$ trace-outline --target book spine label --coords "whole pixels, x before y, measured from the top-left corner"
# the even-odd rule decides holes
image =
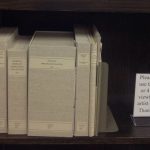
[[[78,59],[77,66],[82,67],[86,67],[90,65],[90,60],[89,62],[90,58],[90,54],[86,52],[83,53],[83,52],[79,53],[78,54]]]
[[[26,120],[9,120],[9,126],[8,130],[9,134],[17,134],[15,133],[26,134],[27,133],[27,129]]]
[[[4,50],[0,50],[0,68],[4,68],[5,67],[6,55],[6,51]]]
[[[49,132],[49,131],[58,132],[63,132],[70,131],[74,130],[72,128],[72,123],[70,122],[64,122],[56,121],[58,122],[54,121],[30,121],[29,124],[29,129],[27,130],[33,131],[37,130],[35,131],[41,130]]]
[[[77,136],[78,134],[82,136],[83,132],[85,134],[86,133],[87,134],[88,126],[87,122],[80,122],[82,121],[76,123],[76,132]],[[88,135],[86,135],[86,136],[87,136]]]
[[[9,76],[19,77],[20,76],[25,77],[27,73],[27,61],[25,57],[12,57],[10,58],[9,59],[8,68],[9,72],[8,70]]]
[[[44,57],[36,56],[32,56],[32,58],[30,60],[30,68],[39,69],[57,70],[72,69],[74,69],[74,61],[73,57]]]
[[[6,129],[7,125],[6,119],[1,119],[0,117],[0,133],[5,133],[7,128]]]

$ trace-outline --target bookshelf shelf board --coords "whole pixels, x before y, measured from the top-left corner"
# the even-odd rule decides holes
[[[130,132],[125,130],[121,132],[111,134],[109,133],[102,133],[98,135],[100,136],[94,137],[81,137],[65,138],[47,137],[29,137],[25,135],[12,135],[0,134],[0,144],[149,144],[150,140],[150,134],[147,133],[150,133],[150,128],[145,128],[141,127],[143,128],[135,128],[130,131]]]
[[[150,12],[150,1],[144,0],[136,1],[138,0],[110,0],[112,1],[104,0],[56,0],[31,0],[1,0],[0,3],[0,9],[3,10],[34,10],[34,11],[38,10],[59,11],[79,11],[103,12]]]
[[[76,144],[74,145],[79,144],[149,144],[150,142],[150,127],[134,127],[131,120],[130,116],[128,113],[128,109],[126,109],[122,107],[121,106],[117,113],[116,111],[113,113],[115,117],[117,123],[119,127],[119,132],[113,133],[101,133],[96,137],[80,137],[66,138],[46,137],[31,137],[24,135],[14,135],[0,134],[0,144]],[[114,105],[112,110],[115,110],[115,106]]]

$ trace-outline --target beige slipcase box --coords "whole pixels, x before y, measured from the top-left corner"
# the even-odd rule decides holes
[[[72,137],[74,128],[74,113],[75,91],[75,68],[76,46],[75,48],[73,33],[67,32],[41,32],[37,31],[34,36],[31,42],[29,50],[29,66],[28,99],[28,136],[45,136],[68,137]]]
[[[7,63],[6,59],[7,51],[8,47],[13,43],[15,36],[16,38],[17,33],[17,29],[15,28],[0,28],[0,133],[6,133],[7,131]]]
[[[8,50],[8,134],[27,134],[27,53],[31,37],[19,36],[17,36],[11,47]]]
[[[106,97],[105,101],[101,99],[98,99],[97,95],[102,91],[105,89],[102,89],[99,88],[97,83],[95,82],[97,81],[96,78],[98,79],[102,72],[101,71],[103,70],[98,70],[99,64],[100,63],[102,62],[101,51],[102,53],[102,47],[101,36],[97,28],[93,24],[93,26],[90,31],[91,43],[91,83],[91,91],[90,89],[91,94],[90,96],[94,95],[93,96],[90,100],[90,112],[89,127],[90,125],[89,131],[89,135],[92,136],[97,135],[98,133],[98,116],[96,116],[100,114],[96,112],[98,112],[100,108],[98,107],[101,105],[100,100],[101,102],[106,104],[106,107],[102,108],[106,113],[107,109],[107,99]],[[103,117],[102,123],[105,124],[106,124],[106,117]],[[107,89],[104,90],[108,91],[107,90]],[[106,78],[107,80],[107,75]],[[95,83],[95,87],[94,85]],[[104,104],[103,106],[105,106]]]
[[[89,134],[88,129],[89,131],[89,99],[90,81],[90,42],[88,36],[88,28],[87,28],[83,26],[75,26],[74,28],[76,45],[77,47],[77,61],[76,88],[76,94],[75,113],[75,130],[74,135],[77,136],[88,136]]]
[[[107,101],[108,81],[108,72],[109,68],[107,63],[103,62],[102,61],[101,53],[102,51],[102,47],[101,36],[99,32],[95,26],[92,27],[94,28],[91,28],[89,36],[91,40],[91,72],[90,91],[90,106],[89,113],[90,111],[89,120],[89,136],[97,136],[99,132],[114,132],[118,131],[118,128],[111,112],[111,111],[107,105]]]
[[[90,99],[89,114],[89,136],[94,136],[95,134],[95,119],[96,121],[95,115],[96,111],[96,107],[97,95],[96,97],[97,91],[96,79],[97,69],[97,54],[98,50],[97,48],[97,44],[90,31],[89,29],[89,38],[91,45],[91,55],[90,59],[91,57],[90,70]]]

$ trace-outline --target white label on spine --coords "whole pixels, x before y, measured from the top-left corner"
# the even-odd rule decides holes
[[[85,122],[81,122],[77,123],[77,124],[76,128],[77,132],[87,132],[88,128],[87,123]]]
[[[0,119],[0,129],[4,129],[6,124],[5,125],[6,121],[5,119]]]
[[[92,51],[91,54],[91,64],[94,65],[96,64],[97,60],[97,51]]]
[[[89,66],[90,62],[90,57],[88,53],[79,53],[78,56],[78,66]]]
[[[10,120],[9,122],[9,126],[11,130],[26,130],[26,120]]]
[[[29,61],[30,68],[37,69],[41,69],[56,70],[70,69],[74,69],[75,65],[75,63],[73,57],[45,57],[35,56],[30,58],[30,63]]]
[[[12,76],[24,76],[22,77],[26,76],[27,72],[27,60],[25,58],[21,57],[10,57],[8,61],[8,74]]]
[[[6,51],[4,50],[0,50],[0,68],[3,68],[4,67],[6,62],[5,63],[6,59]]]
[[[32,130],[30,131],[35,130],[40,130],[55,131],[72,131],[72,123],[68,122],[59,122],[47,121],[49,122],[43,121],[30,121],[29,124],[29,130]]]

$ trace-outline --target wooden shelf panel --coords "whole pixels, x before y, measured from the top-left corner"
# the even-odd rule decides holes
[[[0,9],[3,10],[40,10],[59,11],[82,11],[101,12],[150,12],[150,1],[146,0],[138,0],[140,1],[134,0],[1,0],[0,3]]]
[[[116,133],[103,133],[101,134],[97,137],[82,137],[66,138],[62,138],[44,137],[29,137],[25,135],[11,135],[1,134],[0,137],[0,144],[149,144],[150,142],[150,128],[145,128],[142,127],[134,129],[134,132],[132,129],[132,132],[126,131],[123,133],[120,132]]]

